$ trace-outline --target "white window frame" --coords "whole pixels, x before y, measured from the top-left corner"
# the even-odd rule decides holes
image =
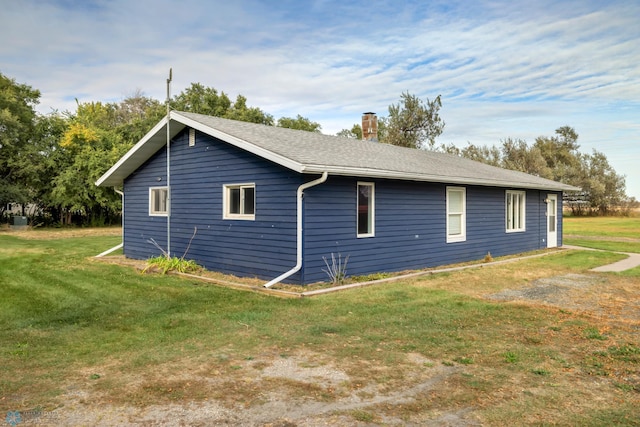
[[[375,235],[375,183],[371,182],[357,182],[356,195],[356,228],[357,238],[361,238],[374,237]],[[359,220],[360,216],[359,209],[359,201],[360,187],[362,186],[366,186],[370,188],[369,201],[368,207],[370,215],[368,215],[370,222],[370,230],[366,233],[360,233],[359,231],[360,225]]]
[[[255,183],[240,183],[236,184],[223,184],[223,219],[246,220],[255,220],[256,204],[256,187]],[[245,190],[250,188],[253,189],[253,194],[254,198],[253,205],[253,213],[248,214],[244,212]],[[240,195],[239,202],[240,204],[239,209],[240,213],[231,213],[231,199],[230,195],[232,189],[240,189]]]
[[[163,186],[161,187],[149,187],[149,216],[168,216],[168,205],[167,207],[168,199],[168,186]],[[156,203],[155,202],[159,194],[161,194],[164,190],[165,199],[164,206],[165,210],[156,210],[155,207]]]
[[[446,243],[462,242],[466,241],[466,188],[462,187],[446,187]],[[462,192],[462,212],[455,211],[451,211],[450,206],[450,194],[453,192]],[[460,224],[461,234],[450,234],[450,218],[453,216],[460,216]]]
[[[507,233],[520,232],[526,231],[526,191],[506,190],[505,195],[505,228]]]

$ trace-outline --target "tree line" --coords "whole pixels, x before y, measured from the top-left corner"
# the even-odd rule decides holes
[[[579,152],[578,133],[570,126],[559,127],[552,136],[538,136],[530,146],[524,139],[508,137],[500,141],[498,145],[477,145],[469,142],[466,147],[460,148],[453,144],[437,144],[436,139],[443,131],[445,124],[439,116],[439,111],[442,105],[440,95],[433,100],[423,101],[416,96],[406,92],[401,95],[400,103],[390,105],[388,109],[389,116],[380,118],[378,137],[380,142],[402,146],[443,152],[511,170],[519,171],[582,188],[580,192],[566,193],[564,202],[574,215],[607,215],[617,213],[628,214],[630,209],[638,206],[638,202],[633,198],[626,195],[626,178],[616,172],[604,154],[594,149],[591,154]],[[343,129],[337,135],[362,139],[362,130],[360,124],[356,124],[350,129]]]
[[[76,112],[54,111],[45,115],[35,112],[40,98],[40,91],[0,73],[0,218],[8,222],[7,208],[11,205],[31,208],[29,212],[21,212],[32,217],[32,223],[50,225],[55,224],[100,225],[120,223],[121,197],[110,188],[96,187],[94,182],[155,125],[167,113],[165,104],[138,91],[118,102],[77,102]],[[379,122],[379,142],[421,149],[439,150],[500,166],[523,171],[584,188],[585,209],[605,213],[627,200],[624,188],[624,177],[616,175],[603,153],[583,154],[578,151],[577,134],[570,127],[560,128],[555,137],[539,137],[531,148],[524,141],[509,138],[499,147],[475,146],[471,144],[462,149],[436,144],[436,139],[444,130],[444,123],[439,115],[441,100],[439,96],[432,101],[424,101],[408,93],[402,93],[400,103],[389,105],[389,117],[382,117]],[[170,100],[171,109],[192,112],[237,120],[314,132],[321,132],[320,124],[302,116],[275,118],[259,108],[248,106],[246,97],[239,95],[232,101],[226,93],[194,83]],[[340,136],[362,138],[361,125],[354,125],[351,129],[338,132]]]

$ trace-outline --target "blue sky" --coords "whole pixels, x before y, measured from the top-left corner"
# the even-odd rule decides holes
[[[239,94],[275,117],[302,115],[321,124],[323,133],[333,134],[360,122],[361,112],[372,111],[386,117],[389,104],[398,102],[403,90],[425,99],[442,95],[445,130],[437,142],[464,146],[468,143],[496,145],[505,137],[522,138],[532,144],[537,136],[551,136],[559,126],[570,125],[578,132],[582,152],[603,151],[618,173],[627,175],[627,193],[640,199],[640,30],[640,2],[634,0],[590,1],[483,0],[473,1],[391,1],[277,0],[271,1],[53,0],[0,0],[0,72],[42,91],[40,112],[75,110],[75,101],[119,101],[137,91],[163,101],[169,67],[173,68],[172,94],[179,93],[195,81],[225,92],[232,98]]]

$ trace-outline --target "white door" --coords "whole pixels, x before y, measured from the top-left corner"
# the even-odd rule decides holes
[[[558,202],[556,194],[547,194],[547,214],[546,212],[547,219],[547,247],[549,248],[556,247],[558,243],[557,226],[557,207]]]

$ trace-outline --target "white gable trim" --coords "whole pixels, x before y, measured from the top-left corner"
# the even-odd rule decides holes
[[[178,121],[187,126],[200,131],[208,135],[224,141],[241,149],[278,164],[282,166],[300,173],[304,171],[304,166],[299,163],[241,139],[215,129],[187,117],[183,116],[176,112],[172,112],[172,117],[175,117]]]
[[[114,186],[121,185],[124,180],[166,144],[166,132],[163,132],[168,121],[166,116],[155,126],[102,176],[96,182],[96,186]],[[170,111],[171,121],[171,139],[186,127],[190,127],[210,136],[215,137],[239,148],[299,173],[303,173],[304,165],[238,138],[198,122],[182,115],[174,111]]]

